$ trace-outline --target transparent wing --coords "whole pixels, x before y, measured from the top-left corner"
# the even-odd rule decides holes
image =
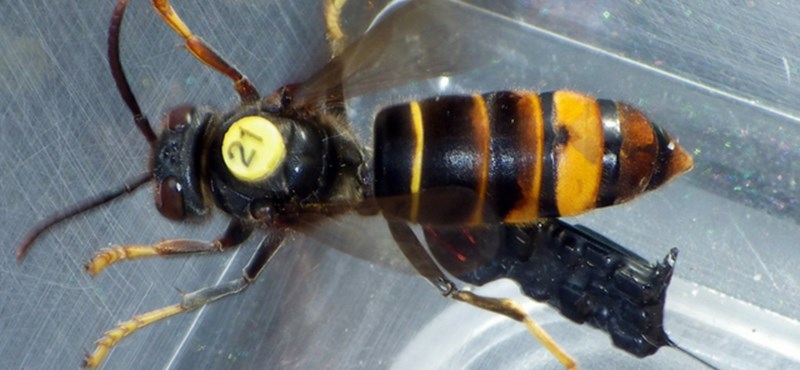
[[[513,50],[511,42],[521,26],[494,14],[455,0],[419,0],[402,3],[382,17],[361,37],[357,39],[297,89],[294,95],[294,106],[306,106],[318,100],[334,101],[343,99],[343,91],[349,97],[364,95],[368,93],[434,77],[459,74],[503,58],[503,54]]]
[[[366,216],[353,213],[349,213],[322,221],[303,225],[299,228],[303,234],[328,247],[365,261],[389,268],[394,271],[410,274],[416,274],[415,270],[394,241],[389,230],[385,219],[379,215],[373,216]]]
[[[319,102],[335,106],[344,100],[345,95],[350,98],[440,76],[450,76],[470,71],[505,58],[507,53],[512,52],[522,26],[507,19],[456,0],[416,0],[404,2],[385,12],[368,30],[305,82],[293,88],[291,101],[295,108],[311,106]],[[300,228],[303,233],[335,249],[356,257],[401,271],[416,273],[394,242],[383,217],[349,214],[320,223],[310,223]],[[497,241],[485,248],[498,249]],[[437,227],[448,231],[450,227]]]

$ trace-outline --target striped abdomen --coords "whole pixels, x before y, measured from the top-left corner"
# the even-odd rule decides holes
[[[595,208],[624,202],[645,191],[654,189],[692,166],[692,158],[661,129],[651,124],[643,114],[628,105],[568,91],[539,94],[525,91],[511,91],[469,96],[443,96],[387,108],[379,113],[375,125],[375,191],[385,215],[423,223],[530,222],[539,218],[576,215]]]

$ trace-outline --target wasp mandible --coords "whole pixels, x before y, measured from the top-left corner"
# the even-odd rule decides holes
[[[459,288],[437,265],[408,225],[420,224],[435,228],[510,225],[523,226],[625,202],[644,192],[655,189],[692,168],[692,159],[667,133],[629,105],[566,90],[545,93],[517,90],[468,95],[431,97],[385,108],[375,116],[373,146],[361,143],[350,130],[345,113],[345,86],[351,95],[364,94],[407,81],[428,78],[468,68],[469,63],[481,63],[481,57],[463,58],[441,50],[444,40],[458,35],[458,10],[453,1],[419,0],[399,6],[352,43],[347,44],[336,20],[346,1],[326,0],[326,23],[335,57],[305,82],[283,86],[264,99],[246,76],[188,28],[167,0],[152,0],[158,15],[183,38],[190,53],[203,63],[230,78],[242,102],[225,114],[208,107],[184,105],[169,111],[156,134],[134,96],[120,61],[119,41],[127,0],[119,0],[110,21],[108,44],[109,65],[119,92],[152,151],[149,171],[119,188],[41,222],[20,245],[17,255],[21,261],[37,238],[56,224],[129,193],[145,184],[153,182],[156,208],[166,218],[177,221],[197,219],[216,207],[232,218],[227,229],[213,241],[169,240],[151,245],[127,245],[100,250],[85,266],[93,276],[117,261],[155,256],[218,252],[239,246],[257,230],[266,234],[238,279],[183,295],[179,303],[138,315],[103,334],[83,366],[97,368],[118,341],[143,327],[244,290],[257,278],[292,231],[349,213],[380,214],[387,220],[393,238],[416,270],[447,297],[521,321],[568,369],[577,365],[517,304],[509,300],[484,297]],[[422,42],[407,51],[404,59],[383,50],[386,44]],[[402,34],[424,22],[431,35],[420,41]],[[428,59],[444,63],[404,63]]]

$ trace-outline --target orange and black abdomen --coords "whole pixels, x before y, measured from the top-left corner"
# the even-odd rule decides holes
[[[385,215],[430,224],[499,222],[526,223],[540,218],[576,215],[595,208],[623,202],[645,191],[653,189],[692,167],[692,159],[663,130],[651,124],[643,114],[628,105],[568,91],[537,94],[525,91],[506,91],[472,96],[443,96],[386,108],[377,115],[375,126],[375,194]]]

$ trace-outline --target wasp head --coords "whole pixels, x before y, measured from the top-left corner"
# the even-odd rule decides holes
[[[186,105],[172,109],[162,122],[162,130],[160,136],[155,145],[151,163],[153,178],[156,182],[155,201],[158,211],[166,218],[177,221],[204,216],[208,208],[202,182],[203,172],[202,160],[205,132],[213,113]]]

